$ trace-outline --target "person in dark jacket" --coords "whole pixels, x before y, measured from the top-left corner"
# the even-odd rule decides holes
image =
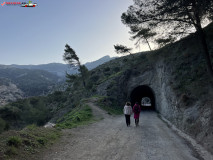
[[[134,116],[136,128],[137,127],[139,123],[140,111],[141,113],[141,108],[138,102],[137,101],[133,107]]]

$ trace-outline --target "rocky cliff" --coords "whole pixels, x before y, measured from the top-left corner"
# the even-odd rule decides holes
[[[19,89],[18,89],[16,85],[10,82],[6,83],[8,84],[0,84],[0,107],[10,102],[17,101],[15,100],[22,99],[24,96],[23,92]]]

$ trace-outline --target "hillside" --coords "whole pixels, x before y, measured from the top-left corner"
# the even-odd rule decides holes
[[[54,85],[63,80],[59,77],[55,75],[45,71],[40,70],[36,70],[20,69],[1,65],[0,68],[0,80],[1,99],[0,101],[9,101],[12,99],[14,100],[20,98],[32,96],[36,96],[48,93]],[[17,98],[7,98],[8,96],[11,97],[15,97]],[[19,96],[14,95],[16,92]]]
[[[3,78],[0,78],[0,106],[7,104],[8,102],[12,102],[22,98],[24,97],[24,93],[19,89],[18,89],[16,85],[12,83],[7,79]]]
[[[199,45],[196,35],[191,35],[173,44],[168,45],[160,49],[150,52],[134,54],[134,58],[127,56],[129,62],[123,62],[121,58],[110,62],[97,68],[92,71],[92,77],[96,76],[96,89],[95,94],[106,96],[109,101],[116,106],[121,106],[128,100],[133,103],[137,100],[141,100],[140,98],[144,96],[150,96],[152,102],[152,106],[162,115],[180,129],[194,138],[212,153],[213,153],[213,123],[213,84],[206,70],[205,60]],[[213,23],[205,29],[206,31],[208,46],[210,50],[213,62]]]
[[[105,56],[97,60],[92,62],[88,62],[84,64],[88,69],[89,70],[91,70],[95,68],[100,65],[105,63],[116,58],[117,57],[111,57],[107,55],[108,56]]]
[[[59,88],[64,88],[64,85],[59,85],[64,83],[65,77],[65,73],[67,72],[71,74],[76,74],[78,70],[73,70],[68,67],[69,66],[65,64],[55,63],[49,63],[51,64],[33,65],[0,65],[0,106],[9,103],[7,102],[12,102],[25,97],[34,96],[44,95],[55,90],[62,90]],[[99,65],[111,60],[115,58],[114,57],[106,56],[92,62],[89,62],[85,64],[88,68],[90,70],[98,66]]]
[[[74,80],[71,86],[68,90],[72,94],[70,98],[74,100],[80,97],[96,96],[100,97],[99,105],[114,109],[121,109],[126,101],[131,101],[133,105],[137,101],[141,101],[141,98],[146,97],[150,97],[153,108],[159,113],[182,131],[188,134],[212,153],[213,153],[213,129],[212,125],[213,119],[213,84],[206,70],[205,60],[201,51],[198,40],[195,34],[193,34],[175,43],[166,46],[160,49],[149,52],[138,53],[133,56],[128,56],[116,59],[101,65],[90,71],[90,75],[86,81],[86,85],[87,91],[84,91],[81,80],[78,79]],[[213,59],[213,24],[211,24],[205,28],[209,48]]]

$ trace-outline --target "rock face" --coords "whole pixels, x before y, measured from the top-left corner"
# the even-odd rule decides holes
[[[18,89],[16,85],[12,83],[8,83],[6,86],[6,84],[4,85],[0,85],[0,106],[2,106],[10,102],[16,101],[18,99],[22,99],[24,94],[23,93],[20,89]]]

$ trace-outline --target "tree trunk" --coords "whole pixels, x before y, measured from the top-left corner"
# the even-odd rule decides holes
[[[201,21],[200,16],[198,4],[197,5],[196,1],[193,1],[192,3],[192,7],[194,14],[195,19],[192,19],[194,23],[195,28],[198,33],[199,40],[201,43],[203,51],[207,66],[207,70],[210,76],[211,80],[213,80],[213,70],[211,61],[211,57],[208,49],[206,38],[204,31],[201,25]]]
[[[83,85],[85,89],[86,87],[85,78],[82,70],[80,61],[78,61],[79,68],[81,73]]]
[[[152,50],[149,43],[147,39],[145,38],[146,41],[149,47],[150,51]]]
[[[202,47],[203,51],[207,66],[207,69],[212,79],[213,79],[213,69],[211,61],[211,58],[208,48],[205,34],[202,28],[200,27],[198,28],[197,29],[198,33],[200,42],[201,42]]]
[[[86,87],[85,78],[82,72],[81,71],[82,79],[82,80],[84,88]]]
[[[132,53],[128,51],[129,54],[133,57],[134,57]]]

